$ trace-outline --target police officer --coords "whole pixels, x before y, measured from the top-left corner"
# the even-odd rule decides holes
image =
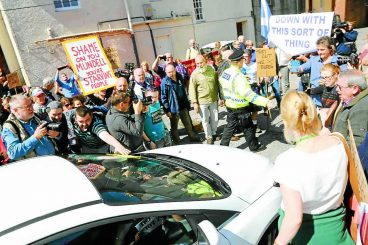
[[[251,151],[257,151],[264,147],[259,142],[255,135],[255,128],[250,116],[252,111],[250,106],[250,102],[259,106],[265,107],[270,104],[267,98],[260,96],[253,92],[246,77],[242,74],[240,70],[243,65],[243,51],[239,50],[235,50],[233,54],[228,57],[231,62],[231,66],[223,72],[219,80],[222,90],[223,96],[228,113],[227,120],[227,124],[224,129],[222,139],[220,144],[228,146],[230,142],[232,134],[235,129],[237,124],[239,121],[243,130],[245,138]]]

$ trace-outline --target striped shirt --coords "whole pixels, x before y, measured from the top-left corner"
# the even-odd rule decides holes
[[[103,140],[98,137],[99,134],[104,131],[108,131],[106,126],[98,116],[94,115],[93,116],[92,122],[87,131],[82,132],[76,121],[74,116],[76,112],[74,112],[70,114],[70,118],[72,123],[74,132],[78,139],[78,142],[80,146],[84,145],[88,147],[93,149],[97,149],[106,145],[106,144]]]

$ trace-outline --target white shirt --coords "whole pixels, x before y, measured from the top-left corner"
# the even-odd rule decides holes
[[[275,181],[299,192],[303,201],[304,208],[302,213],[311,214],[321,214],[337,208],[341,205],[347,181],[347,165],[348,159],[343,144],[339,143],[328,148],[315,153],[309,153],[301,151],[295,148],[290,149],[278,156],[275,162],[274,175]],[[284,210],[283,202],[280,207]]]

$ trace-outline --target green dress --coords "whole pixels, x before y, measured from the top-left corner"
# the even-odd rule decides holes
[[[314,215],[308,214],[303,214],[303,219],[302,224],[297,233],[290,243],[294,245],[306,245],[304,244],[313,245],[351,245],[355,244],[351,238],[345,225],[345,209],[346,208],[342,207],[337,209],[329,211],[323,214]],[[278,221],[278,225],[280,229],[280,227],[285,215],[283,210],[279,209],[280,216]]]

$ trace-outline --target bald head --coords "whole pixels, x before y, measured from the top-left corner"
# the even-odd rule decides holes
[[[197,57],[196,55],[195,61],[196,67],[203,68],[205,65],[205,59],[203,55],[198,55]]]
[[[235,51],[232,50],[226,50],[222,52],[222,59],[224,60],[228,60],[230,55]]]
[[[117,91],[121,91],[126,92],[128,90],[129,86],[129,84],[127,80],[123,77],[119,77],[116,81],[115,90]]]
[[[145,78],[143,69],[141,68],[136,68],[133,73],[134,74],[134,78],[136,82],[143,83],[144,83],[144,78]]]
[[[176,78],[176,71],[174,66],[170,64],[168,64],[165,69],[166,75],[170,78],[175,80]]]

